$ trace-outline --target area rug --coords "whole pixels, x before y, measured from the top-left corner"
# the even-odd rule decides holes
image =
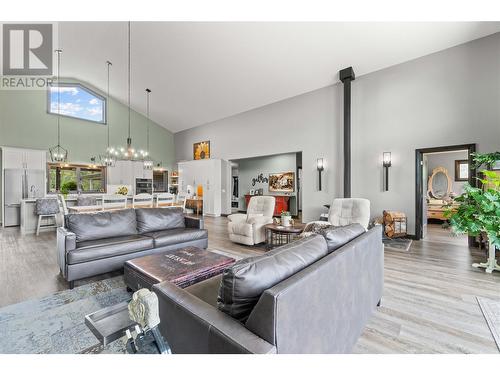
[[[485,298],[480,297],[476,297],[477,300],[483,314],[490,330],[498,348],[500,351],[500,300],[493,300]]]
[[[408,252],[410,249],[412,243],[412,239],[400,238],[393,238],[395,239],[384,238],[383,241],[385,250],[389,250],[403,252]]]
[[[87,327],[84,322],[85,315],[98,310],[127,300],[131,298],[131,293],[127,292],[122,275],[112,278],[77,287],[72,290],[65,290],[37,300],[26,301],[16,304],[7,306],[0,309],[0,353],[24,353],[28,354],[37,353],[47,354],[52,353],[64,354],[91,353],[126,353],[124,340],[117,340],[107,346],[103,347]]]

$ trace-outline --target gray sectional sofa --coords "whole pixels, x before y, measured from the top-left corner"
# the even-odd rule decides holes
[[[315,234],[270,251],[263,255],[240,260],[224,271],[222,275],[182,289],[168,282],[153,285],[153,289],[159,298],[161,332],[169,343],[174,353],[350,353],[376,306],[380,304],[383,287],[383,250],[381,225],[367,231],[358,224],[340,228],[321,234]]]
[[[194,246],[206,249],[208,244],[208,233],[203,228],[203,219],[185,216],[181,208],[139,208],[114,211],[108,211],[89,214],[70,214],[65,216],[65,227],[58,228],[57,235],[57,245],[58,261],[61,272],[72,288],[75,280],[81,279],[120,269],[127,260],[167,250],[172,250],[183,247]]]

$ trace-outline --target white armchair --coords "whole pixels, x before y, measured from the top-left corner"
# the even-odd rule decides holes
[[[254,245],[260,243],[265,242],[265,234],[264,225],[268,224],[273,222],[273,216],[275,205],[275,198],[271,196],[255,196],[250,199],[247,209],[247,214],[233,214],[228,216],[229,221],[228,226],[229,237],[231,241],[248,245]]]
[[[343,226],[355,223],[359,223],[366,229],[368,228],[370,217],[370,201],[362,198],[336,198],[333,202],[330,208],[328,216],[328,221],[335,226]]]

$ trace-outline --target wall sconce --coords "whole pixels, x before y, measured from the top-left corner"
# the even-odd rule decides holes
[[[391,156],[391,152],[384,152],[383,155],[383,166],[385,170],[385,191],[388,191],[389,189],[389,167],[391,167],[392,163]]]
[[[319,191],[323,190],[322,189],[322,187],[321,174],[324,169],[324,159],[322,158],[318,158],[317,161],[317,167],[319,179]]]

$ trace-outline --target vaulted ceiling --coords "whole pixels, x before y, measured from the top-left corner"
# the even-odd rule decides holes
[[[283,23],[131,22],[132,108],[145,114],[146,100],[144,91],[146,87],[152,89],[151,116],[154,121],[173,132],[177,132],[246,111],[330,85],[338,81],[338,70],[352,65],[358,76],[410,60],[500,31],[500,22],[386,23]],[[59,24],[59,43],[64,52],[61,67],[62,76],[73,77],[89,83],[104,91],[106,87],[106,59],[113,62],[111,77],[111,95],[123,103],[127,103],[127,22],[65,22]]]

